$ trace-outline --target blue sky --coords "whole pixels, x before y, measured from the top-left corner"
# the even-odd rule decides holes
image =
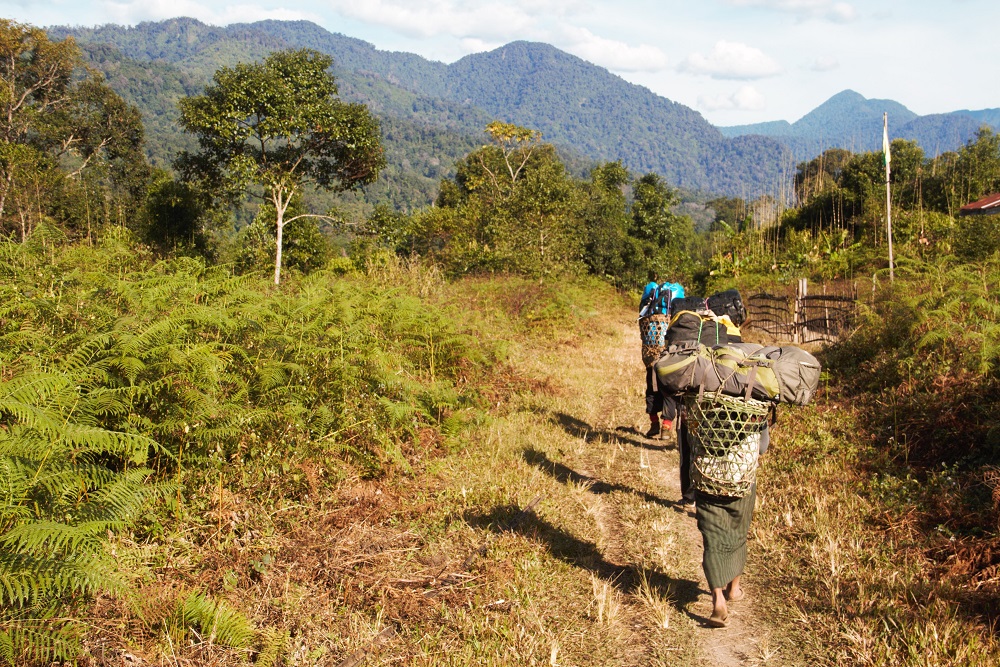
[[[188,15],[216,25],[270,18],[312,20],[328,30],[367,40],[380,49],[412,52],[444,63],[520,39],[546,42],[604,67],[667,98],[691,106],[717,125],[727,125],[782,119],[794,121],[836,93],[849,87],[870,98],[894,98],[918,114],[1000,107],[1000,93],[993,84],[1000,76],[1000,44],[994,29],[1000,21],[1000,2],[989,0],[541,0],[181,0],[0,0],[0,16],[38,25],[132,23]]]

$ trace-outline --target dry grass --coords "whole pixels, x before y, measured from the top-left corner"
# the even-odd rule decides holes
[[[664,593],[651,584],[647,574],[644,570],[641,574],[638,596],[647,607],[656,625],[663,629],[669,629],[671,616],[673,612],[673,602],[670,597],[669,593]]]
[[[944,573],[928,555],[941,540],[940,531],[925,531],[924,522],[931,513],[933,495],[948,495],[931,477],[920,482],[894,463],[892,453],[874,446],[859,415],[847,407],[822,404],[783,415],[773,447],[763,463],[760,480],[761,497],[752,532],[751,569],[776,594],[762,600],[770,617],[783,620],[785,638],[776,642],[802,651],[813,665],[861,665],[982,666],[1000,664],[1000,648],[992,635],[989,619],[973,603],[973,584],[959,563],[952,563],[952,573]],[[927,493],[929,485],[935,485],[935,493]]]
[[[136,599],[101,598],[93,607],[86,665],[286,665],[332,665],[363,656],[366,665],[684,665],[695,661],[694,626],[671,595],[671,581],[680,574],[671,540],[670,511],[659,504],[657,482],[642,451],[616,428],[642,416],[641,377],[637,350],[624,345],[626,313],[612,298],[584,324],[558,333],[546,328],[511,343],[511,367],[499,370],[490,413],[465,420],[463,430],[443,438],[435,431],[417,433],[414,441],[400,443],[411,469],[370,481],[353,474],[329,475],[321,460],[298,462],[307,494],[257,507],[229,480],[212,479],[185,497],[185,525],[165,525],[161,534],[137,544],[123,538],[115,545],[136,580]],[[195,628],[170,628],[169,619],[177,600],[195,590],[236,608],[256,629],[251,646],[240,650],[214,644]],[[500,305],[506,309],[527,309],[535,295],[525,292]],[[541,495],[541,501],[527,514],[520,510]]]
[[[621,603],[620,596],[611,583],[600,578],[592,573],[591,580],[593,591],[593,602],[594,612],[598,625],[614,626],[619,622],[621,614]]]

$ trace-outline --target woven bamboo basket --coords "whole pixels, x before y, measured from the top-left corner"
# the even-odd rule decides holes
[[[666,334],[669,321],[667,315],[655,314],[638,319],[642,343],[642,361],[648,367],[657,361],[666,348]]]
[[[707,494],[740,498],[747,496],[756,480],[760,441],[767,424],[771,403],[720,394],[706,393],[702,396],[692,395],[685,398],[686,420],[692,451],[691,480],[693,487]]]

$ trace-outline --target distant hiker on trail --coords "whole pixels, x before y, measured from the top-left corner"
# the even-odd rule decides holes
[[[656,385],[652,365],[659,357],[665,348],[666,333],[673,300],[684,296],[684,287],[678,283],[665,282],[661,284],[650,282],[645,286],[640,303],[639,321],[642,340],[642,356],[646,369],[646,387],[645,392],[646,412],[650,420],[650,426],[644,435],[649,438],[659,437],[662,431],[671,429],[676,415],[677,403],[670,397],[665,398]],[[664,422],[661,427],[660,417],[662,412]]]

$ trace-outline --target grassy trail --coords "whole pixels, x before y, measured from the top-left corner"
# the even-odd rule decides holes
[[[748,599],[731,606],[732,626],[718,631],[703,626],[711,608],[701,567],[701,541],[692,512],[679,504],[678,457],[674,439],[645,440],[644,387],[637,328],[631,310],[610,295],[566,326],[511,335],[508,367],[490,372],[491,406],[478,401],[445,416],[451,427],[425,428],[400,441],[402,462],[371,478],[326,466],[321,458],[291,460],[283,476],[298,478],[303,493],[260,507],[238,482],[239,469],[202,477],[204,488],[188,488],[184,497],[188,520],[157,538],[135,544],[124,536],[115,545],[125,572],[133,573],[134,596],[100,595],[89,616],[94,629],[85,642],[89,667],[117,664],[128,654],[148,664],[226,667],[263,665],[355,667],[359,665],[466,666],[573,665],[711,667],[796,663],[801,651],[787,639],[797,631],[780,622],[763,584],[766,564],[754,571],[765,552],[753,533],[747,584]],[[175,610],[194,591],[225,603],[198,634],[184,630]],[[225,639],[221,622],[234,631],[241,617],[253,639],[240,647]],[[768,610],[784,633],[772,633],[753,610]]]
[[[608,312],[594,314],[585,333],[557,343],[522,348],[513,355],[516,369],[532,379],[529,390],[518,393],[502,415],[481,428],[463,451],[437,459],[413,479],[411,489],[432,488],[433,498],[394,498],[401,507],[416,502],[424,508],[408,525],[410,551],[385,549],[380,566],[360,573],[383,587],[378,612],[352,627],[362,632],[332,648],[340,661],[367,647],[369,664],[456,665],[757,665],[774,656],[765,628],[752,619],[747,601],[733,606],[733,627],[713,631],[702,626],[711,608],[700,565],[701,541],[691,513],[678,506],[677,454],[673,440],[649,441],[640,436],[647,424],[642,409],[642,369],[638,357],[638,337],[629,313],[611,305]],[[751,576],[746,586],[751,595],[757,593]]]

